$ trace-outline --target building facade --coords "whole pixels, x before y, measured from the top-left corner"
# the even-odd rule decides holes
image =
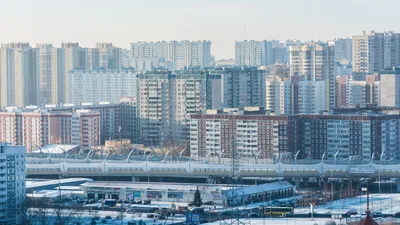
[[[135,97],[123,97],[120,101],[120,121],[122,121],[120,126],[119,135],[118,139],[130,139],[131,143],[138,143],[140,126],[139,128],[139,120],[137,106],[137,101]]]
[[[131,43],[131,50],[135,70],[141,72],[150,71],[158,67],[173,70],[182,70],[186,68],[203,68],[211,66],[211,41],[172,41],[168,42],[164,41],[158,42],[141,42]]]
[[[261,158],[259,159],[273,158],[280,153],[284,152],[295,151],[296,141],[296,121],[293,116],[280,116],[266,115],[262,108],[256,107],[241,109],[223,109],[225,111],[209,110],[204,114],[195,114],[191,115],[190,138],[190,150],[191,156],[196,158],[210,156],[230,157],[232,148],[236,148],[239,155],[244,158]]]
[[[392,111],[385,113],[358,110],[354,111],[333,113],[308,114],[281,116],[275,115],[263,110],[246,108],[248,109],[225,109],[221,111],[211,110],[204,114],[195,114],[191,116],[190,145],[190,152],[192,157],[204,158],[216,156],[223,158],[231,158],[231,149],[235,147],[243,159],[266,158],[275,159],[284,153],[295,154],[300,151],[299,158],[321,159],[323,155],[331,160],[336,153],[339,158],[357,157],[363,160],[370,160],[374,153],[381,155],[386,159],[400,159],[400,143],[398,139],[400,132],[400,114]]]
[[[27,150],[29,151],[48,144],[69,144],[73,143],[82,146],[82,148],[100,144],[100,117],[99,113],[87,112],[78,111],[74,113],[66,112],[56,112],[46,109],[40,109],[36,108],[32,110],[28,109],[10,108],[4,112],[0,112],[0,142],[12,143],[14,145],[21,145],[26,146]]]
[[[119,103],[120,98],[124,96],[137,96],[137,75],[135,72],[128,70],[121,70],[119,71],[105,70],[87,71],[81,70],[69,70],[70,101],[74,103],[95,102],[103,102],[105,101],[113,103]]]
[[[353,68],[353,73],[359,73],[363,75],[369,74],[383,70],[395,66],[400,66],[400,34],[392,31],[385,32],[379,33],[372,31],[368,33],[364,31],[361,35],[357,35],[353,36],[352,46],[353,46],[352,56]]]
[[[205,110],[207,105],[207,93],[213,94],[211,90],[207,92],[207,81],[208,73],[201,71],[183,71],[179,73],[163,72],[151,72],[139,75],[139,85],[138,112],[140,128],[140,140],[143,141],[143,144],[157,146],[162,145],[184,145],[188,135],[188,123],[190,119],[190,114],[199,113]],[[208,87],[212,88],[212,85]]]
[[[288,58],[288,53],[283,43],[278,42],[280,41],[273,40],[269,41],[265,40],[261,41],[249,40],[242,41],[235,41],[235,66],[267,66],[272,65],[276,63],[286,63]]]
[[[295,105],[296,104],[294,112],[296,114],[311,114],[318,113],[326,109],[326,99],[327,101],[326,94],[326,81],[301,81],[296,84],[297,90],[296,89],[297,101],[295,101]]]
[[[1,168],[0,172],[2,177],[2,182],[0,183],[0,187],[2,191],[0,198],[0,223],[7,225],[19,224],[23,223],[23,218],[25,217],[24,204],[26,196],[26,172],[25,168],[26,160],[26,156],[25,147],[21,146],[10,146],[10,144],[2,142],[0,145],[0,162]]]
[[[326,109],[333,109],[335,106],[335,89],[336,87],[335,80],[336,82],[335,69],[334,46],[322,43],[317,43],[311,42],[305,44],[301,46],[294,46],[290,47],[290,75],[298,75],[305,76],[308,81],[325,81],[326,87]]]
[[[294,91],[292,83],[290,80],[282,80],[276,77],[275,76],[274,80],[266,81],[266,102],[265,109],[273,111],[278,114],[282,114],[287,115],[293,113],[293,91]]]
[[[266,75],[266,71],[255,67],[236,67],[234,68],[223,68],[220,72],[222,75],[222,94],[223,102],[222,104],[224,108],[232,108],[252,106],[265,106],[265,95]]]
[[[348,62],[351,62],[352,60],[352,39],[350,38],[343,38],[339,39],[335,39],[334,42],[335,49],[334,51],[335,57],[335,61],[338,62],[344,60]]]
[[[36,86],[35,73],[36,71],[35,56],[34,52],[28,43],[10,43],[6,44],[2,44],[0,50],[0,89],[0,107],[4,107],[12,105],[17,106],[23,106],[37,103],[36,102]]]

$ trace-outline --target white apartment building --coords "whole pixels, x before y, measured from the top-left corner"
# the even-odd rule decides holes
[[[235,65],[240,66],[267,66],[272,65],[276,63],[283,64],[287,63],[288,59],[288,53],[284,44],[278,41],[274,40],[269,41],[265,40],[261,41],[249,40],[245,40],[241,41],[235,41]]]
[[[7,143],[3,142],[0,145],[0,215],[0,224],[21,224],[25,215],[24,206],[23,206],[26,196],[26,156],[25,147],[21,146],[11,146]]]
[[[293,92],[292,82],[289,80],[285,80],[285,81],[278,79],[280,78],[275,77],[274,80],[270,81],[266,81],[266,104],[265,109],[267,110],[271,110],[278,114],[289,114],[293,113],[293,108],[292,106],[293,100],[292,96]]]
[[[94,71],[76,70],[72,70],[69,72],[70,100],[72,103],[95,102],[102,102],[107,101],[113,103],[119,103],[120,98],[124,96],[136,96],[137,90],[137,75],[134,71],[126,70],[115,71],[109,70],[98,70]]]
[[[62,43],[61,47],[62,47],[61,53],[62,51],[64,58],[63,56],[64,61],[60,61],[59,63],[63,64],[64,71],[62,72],[62,76],[59,77],[59,83],[58,87],[59,97],[59,101],[54,103],[67,103],[71,102],[70,99],[69,75],[69,71],[74,69],[83,68],[83,62],[81,52],[82,48],[79,45],[79,43]]]
[[[11,105],[16,106],[22,106],[36,103],[36,91],[34,83],[36,82],[35,77],[34,53],[32,49],[29,45],[29,43],[9,43],[1,45],[0,52],[0,107],[6,107]]]
[[[328,98],[324,101],[326,104],[325,109],[333,109],[335,106],[335,94],[336,82],[335,69],[334,46],[326,44],[320,43],[311,42],[305,44],[301,46],[290,46],[290,75],[301,75],[306,77],[308,81],[326,81],[326,98]]]
[[[357,105],[363,107],[367,106],[366,105],[366,81],[358,81],[350,80],[350,78],[347,82],[346,97],[346,101],[347,105]]]
[[[351,63],[344,63],[336,62],[335,67],[335,72],[336,76],[341,76],[352,75],[352,67]]]
[[[251,40],[249,41],[246,40],[242,41],[235,41],[235,64],[239,66],[265,66],[273,64],[272,57],[272,43],[268,41],[259,41]]]
[[[58,88],[60,84],[63,80],[63,74],[64,70],[63,65],[58,63],[59,62],[63,61],[63,53],[56,48],[53,48],[53,44],[38,44],[36,50],[35,48],[36,54],[36,104],[40,105],[45,104],[58,103],[59,97],[59,92]]]
[[[311,114],[318,113],[321,111],[326,109],[326,81],[302,81],[297,84],[298,90],[297,94],[298,98],[297,105],[298,103],[298,114]]]
[[[141,141],[145,144],[152,145],[160,145],[171,144],[182,145],[188,137],[188,124],[190,120],[190,114],[202,112],[206,107],[206,98],[207,93],[206,88],[206,83],[207,73],[200,71],[184,71],[181,73],[173,74],[169,72],[158,72],[147,73],[139,75],[139,94],[138,103]]]
[[[392,73],[394,74],[382,74],[379,83],[379,106],[394,107],[399,107],[400,105],[400,74]]]
[[[154,73],[147,73],[139,75],[138,82],[138,111],[140,131],[140,141],[146,145],[153,146],[162,145],[168,137],[169,131],[170,111],[169,94],[170,96],[169,80],[168,80],[170,73]]]
[[[183,73],[179,73],[175,75],[170,76],[169,82],[170,86],[170,120],[172,132],[171,136],[174,140],[173,143],[185,142],[188,137],[188,126],[190,119],[190,115],[196,113],[200,113],[205,110],[206,106],[206,72],[196,72],[184,71]]]
[[[88,146],[96,146],[100,144],[100,117],[98,112],[87,110],[76,110],[76,112],[72,113],[71,122],[71,145]]]
[[[152,70],[155,67],[162,67],[173,70],[182,70],[186,68],[198,67],[203,68],[211,66],[211,41],[169,41],[171,42],[162,41],[160,42],[137,42],[131,44],[131,50],[133,57],[133,63],[136,67],[134,68],[139,72]]]
[[[353,36],[352,46],[352,54],[353,72],[363,74],[371,74],[375,72],[380,72],[385,69],[390,68],[394,66],[400,66],[400,34],[392,31],[385,32],[381,33],[376,33],[374,30],[368,33],[364,31],[361,35],[357,35]]]

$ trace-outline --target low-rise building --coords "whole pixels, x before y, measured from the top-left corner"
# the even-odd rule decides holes
[[[262,202],[266,196],[272,200],[293,197],[296,187],[287,181],[279,181],[265,184],[239,187],[234,189],[228,185],[220,184],[195,184],[173,183],[143,183],[137,182],[133,183],[123,182],[118,183],[114,182],[89,182],[82,184],[86,198],[89,199],[113,199],[126,201],[130,202],[147,200],[160,202],[181,203],[189,203],[193,201],[196,190],[200,191],[202,202],[211,202],[222,205],[223,204],[228,206],[253,202]]]

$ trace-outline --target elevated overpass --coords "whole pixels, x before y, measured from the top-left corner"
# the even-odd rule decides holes
[[[93,177],[97,176],[106,177],[145,177],[168,177],[191,178],[228,177],[231,173],[231,168],[229,159],[223,160],[221,159],[212,161],[208,160],[193,160],[189,158],[176,158],[164,156],[155,159],[148,156],[124,157],[115,158],[107,156],[100,158],[70,158],[66,157],[62,158],[55,158],[47,157],[43,158],[31,156],[27,156],[27,176],[33,176],[58,175],[64,177]],[[239,169],[240,176],[245,177],[283,177],[288,179],[297,178],[375,178],[383,179],[386,178],[396,178],[400,177],[400,161],[388,161],[374,160],[368,161],[354,160],[350,159],[344,160],[286,160],[280,159],[275,162],[269,162],[245,161],[241,162]]]

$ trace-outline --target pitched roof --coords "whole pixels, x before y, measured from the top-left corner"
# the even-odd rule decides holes
[[[368,214],[367,215],[361,222],[360,225],[379,225],[378,223],[374,221],[372,217]]]

